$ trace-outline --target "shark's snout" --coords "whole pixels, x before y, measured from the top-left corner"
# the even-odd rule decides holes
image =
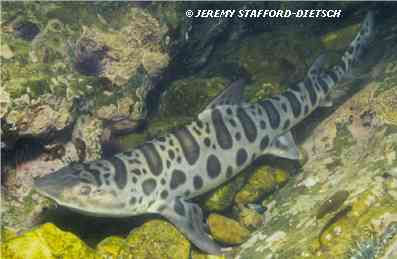
[[[66,167],[56,172],[43,177],[36,178],[34,181],[34,189],[41,194],[50,198],[56,199],[60,198],[61,194],[63,193],[65,189],[78,183],[78,177],[73,174],[74,170],[70,167]]]

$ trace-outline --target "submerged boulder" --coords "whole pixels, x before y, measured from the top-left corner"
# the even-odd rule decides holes
[[[24,258],[39,259],[68,258],[104,258],[100,254],[96,253],[93,249],[89,248],[86,244],[77,237],[69,232],[65,232],[59,229],[55,225],[47,223],[22,235],[6,240],[1,244],[2,258],[13,259],[26,259]]]

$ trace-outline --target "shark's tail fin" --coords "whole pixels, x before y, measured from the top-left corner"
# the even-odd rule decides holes
[[[334,68],[334,70],[337,69],[344,75],[349,73],[353,65],[357,64],[362,56],[364,55],[368,48],[370,42],[373,37],[374,33],[374,11],[369,11],[361,26],[361,28],[359,32],[349,46],[342,57],[342,63],[340,68]],[[343,71],[339,70],[343,69]]]

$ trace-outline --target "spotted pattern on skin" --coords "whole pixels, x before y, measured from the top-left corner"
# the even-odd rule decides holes
[[[222,149],[229,149],[233,146],[233,141],[229,131],[228,130],[224,122],[223,117],[221,113],[218,109],[213,109],[211,114],[213,125],[215,130],[215,134],[217,141],[219,145]]]
[[[202,176],[196,175],[193,178],[193,186],[195,190],[198,190],[202,188],[203,186],[203,181],[201,177]]]
[[[213,179],[219,176],[221,172],[221,165],[219,159],[214,155],[212,154],[208,156],[207,163],[207,172],[209,177]]]
[[[287,91],[283,93],[283,96],[287,98],[287,99],[290,104],[290,106],[292,110],[292,112],[295,118],[297,118],[300,116],[301,112],[301,104],[298,99],[294,93],[290,91]]]
[[[289,128],[290,124],[290,120],[288,119],[286,119],[286,121],[284,123],[283,129],[285,130]]]
[[[247,152],[244,148],[240,148],[237,152],[236,158],[237,166],[239,166],[239,167],[243,165],[247,160],[248,156]]]
[[[163,190],[160,195],[161,198],[165,200],[168,196],[168,191],[167,190]]]
[[[260,148],[262,151],[266,149],[268,147],[270,140],[269,135],[268,137],[267,135],[263,137],[260,143]]]
[[[183,203],[178,199],[175,200],[174,208],[175,212],[180,215],[183,216],[187,215],[186,214],[186,213]]]
[[[233,175],[233,168],[230,166],[228,166],[226,172],[226,177],[229,178]]]
[[[156,149],[154,144],[150,142],[142,145],[139,148],[148,164],[150,171],[153,175],[157,176],[161,174],[163,170],[163,164],[160,155]]]
[[[157,185],[156,180],[154,178],[150,178],[146,180],[142,183],[142,189],[144,194],[148,196],[149,195],[154,191]]]
[[[280,122],[281,120],[280,115],[276,108],[272,102],[268,100],[265,100],[258,103],[264,108],[269,119],[269,122],[272,129],[275,129],[279,127],[280,126]]]
[[[114,179],[116,184],[119,189],[124,189],[124,188],[127,184],[127,169],[123,160],[122,160],[116,156],[115,156],[107,160],[114,166],[115,172]]]
[[[311,106],[314,106],[316,104],[317,100],[317,96],[316,92],[313,87],[311,80],[308,79],[304,81],[305,88],[309,94],[309,98],[311,103]]]
[[[255,124],[248,114],[245,111],[242,107],[238,107],[236,113],[237,116],[243,128],[244,132],[245,135],[249,142],[253,142],[256,140],[258,132]]]
[[[186,182],[186,177],[185,173],[179,170],[175,169],[176,170],[173,170],[170,182],[170,188],[174,190],[175,189],[182,185]]]
[[[187,127],[182,127],[182,128],[175,130],[174,130],[173,134],[177,139],[181,146],[184,156],[189,164],[192,165],[198,160],[200,153],[200,149],[199,145],[193,136],[190,132]]]

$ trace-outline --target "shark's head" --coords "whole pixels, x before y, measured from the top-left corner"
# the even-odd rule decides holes
[[[123,191],[119,189],[116,184],[111,181],[114,172],[114,168],[106,167],[105,161],[96,161],[88,163],[80,163],[72,164],[63,168],[52,174],[34,180],[34,187],[37,192],[53,200],[60,205],[87,215],[119,217],[127,216],[135,214],[130,208],[126,209],[127,198]]]

